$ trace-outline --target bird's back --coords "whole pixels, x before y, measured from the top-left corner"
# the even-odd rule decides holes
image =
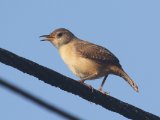
[[[83,57],[94,61],[99,64],[104,65],[115,65],[119,67],[121,67],[121,66],[117,57],[107,49],[101,46],[85,41],[81,40],[77,40],[79,41],[75,42],[75,45],[74,45],[77,52]]]

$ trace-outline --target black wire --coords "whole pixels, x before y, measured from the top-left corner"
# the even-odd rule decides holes
[[[70,114],[65,112],[62,110],[61,110],[58,108],[52,105],[51,105],[44,101],[39,98],[38,98],[23,90],[14,85],[13,85],[5,80],[1,78],[0,79],[0,85],[1,85],[6,88],[18,94],[31,101],[41,106],[54,113],[56,113],[61,116],[67,119],[72,120],[80,120],[80,118],[78,118]]]

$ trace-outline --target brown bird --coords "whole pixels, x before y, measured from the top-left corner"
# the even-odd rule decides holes
[[[137,92],[138,92],[138,87],[135,82],[131,79],[123,69],[115,55],[112,53],[107,49],[101,46],[82,40],[76,37],[73,33],[68,30],[64,28],[60,28],[53,31],[51,34],[47,35],[43,35],[39,37],[43,37],[45,38],[41,41],[50,41],[58,50],[63,60],[68,66],[73,73],[80,78],[79,82],[84,83],[85,80],[88,80],[97,79],[101,77],[104,77],[100,87],[99,88],[100,91],[102,91],[102,88],[109,74],[112,74],[117,75],[121,77],[130,84],[131,87]]]

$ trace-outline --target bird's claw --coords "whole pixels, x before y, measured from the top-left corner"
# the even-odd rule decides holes
[[[101,86],[98,90],[100,92],[106,95],[109,95],[109,92],[103,91]]]
[[[84,82],[83,80],[79,80],[80,83],[83,84],[89,88],[92,89],[92,93],[93,91],[93,87],[92,86],[85,83]]]

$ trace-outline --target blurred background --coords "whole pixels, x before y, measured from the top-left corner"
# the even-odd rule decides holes
[[[80,79],[71,73],[60,57],[56,49],[48,42],[40,42],[39,35],[48,34],[55,29],[63,27],[68,29],[74,33],[79,38],[98,44],[107,48],[115,54],[119,59],[121,64],[125,70],[139,86],[140,93],[136,93],[122,78],[116,76],[110,75],[107,80],[104,86],[104,90],[111,93],[110,95],[135,106],[159,116],[160,116],[160,112],[159,108],[160,104],[160,96],[159,92],[160,88],[160,69],[160,53],[159,55],[160,47],[160,1],[156,0],[152,1],[148,0],[135,1],[121,0],[117,0],[87,1],[83,0],[79,1],[69,0],[47,0],[43,1],[35,0],[16,0],[12,1],[8,0],[0,0],[0,17],[1,15],[0,24],[0,47],[8,50],[16,54],[31,60],[76,80]],[[8,80],[12,83],[45,100],[49,103],[54,105],[74,115],[87,120],[108,119],[113,120],[118,119],[125,120],[126,118],[116,113],[107,110],[99,106],[89,102],[79,97],[44,83],[29,75],[23,73],[13,68],[0,63],[0,76]],[[52,119],[63,120],[60,116],[53,114],[5,89],[0,87],[0,120],[22,119],[25,120],[31,119],[48,120]],[[86,83],[91,85],[95,88],[98,88],[101,83],[102,79],[92,81],[87,81]]]

